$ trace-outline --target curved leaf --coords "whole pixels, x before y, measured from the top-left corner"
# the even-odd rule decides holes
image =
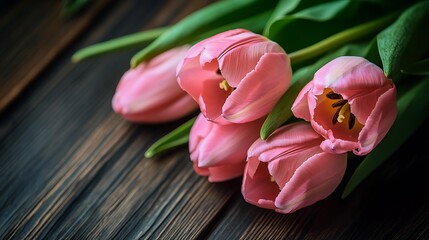
[[[277,32],[276,25],[275,23],[280,20],[286,15],[294,12],[295,11],[299,11],[300,9],[304,9],[313,5],[320,4],[318,3],[326,2],[326,0],[281,0],[277,5],[275,8],[273,13],[264,29],[264,35],[268,37],[274,33],[272,32]]]
[[[387,76],[397,82],[400,73],[404,66],[416,61],[429,50],[429,36],[427,26],[428,21],[429,23],[429,1],[424,1],[415,4],[403,12],[396,22],[379,34],[377,38],[378,42],[379,51],[383,64],[383,69],[386,75]]]

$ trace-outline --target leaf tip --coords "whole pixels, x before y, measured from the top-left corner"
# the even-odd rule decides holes
[[[262,140],[266,140],[267,139],[269,135],[266,130],[262,129],[261,128],[260,135],[260,136]]]
[[[80,59],[78,55],[74,54],[71,58],[71,62],[73,63],[77,63],[80,62],[81,59]]]
[[[341,196],[341,199],[344,199],[348,197],[351,192],[350,188],[347,188],[346,186],[346,188],[343,192]]]
[[[155,155],[153,151],[149,150],[145,152],[144,157],[147,158],[151,158]]]
[[[132,68],[138,67],[137,66],[139,62],[138,59],[137,59],[134,57],[133,57],[130,62],[131,69]]]

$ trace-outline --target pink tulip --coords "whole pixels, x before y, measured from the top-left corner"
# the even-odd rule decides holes
[[[192,98],[177,85],[176,70],[177,64],[181,61],[189,48],[188,46],[184,46],[175,48],[161,54],[146,63],[141,64],[135,68],[127,71],[120,80],[112,101],[113,110],[129,121],[145,123],[157,123],[175,120],[185,116],[196,110],[198,106]]]
[[[322,150],[334,153],[342,153],[353,150],[356,155],[364,155],[369,153],[384,137],[392,125],[397,115],[396,96],[396,88],[390,79],[386,78],[382,69],[363,58],[344,56],[335,59],[318,70],[311,81],[303,88],[292,106],[292,111],[296,117],[309,121],[315,130],[325,138],[321,145]]]
[[[190,157],[193,162],[196,173],[202,176],[208,176],[209,182],[217,182],[224,181],[241,176],[243,172],[246,161],[246,155],[249,147],[259,136],[259,131],[264,119],[259,119],[255,121],[247,123],[239,124],[220,125],[207,120],[201,113],[191,129],[189,143]]]
[[[202,113],[209,120],[222,124],[250,122],[268,114],[277,101],[288,88],[291,80],[291,70],[289,58],[283,49],[276,43],[262,36],[243,29],[237,29],[221,33],[197,43],[189,50],[187,55],[179,65],[177,71],[179,85],[194,98],[199,105]]]
[[[314,203],[327,197],[334,191],[341,181],[344,175],[347,164],[347,154],[333,154],[322,151],[319,146],[323,139],[319,134],[315,132],[309,124],[301,122],[284,126],[278,129],[265,141],[259,139],[249,148],[246,167],[242,184],[242,193],[244,198],[247,202],[260,207],[274,210],[281,213],[290,213]]]

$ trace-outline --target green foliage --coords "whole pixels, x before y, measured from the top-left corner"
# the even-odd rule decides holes
[[[400,77],[400,73],[403,69],[411,66],[428,52],[429,48],[429,37],[427,24],[429,21],[429,1],[423,1],[413,5],[403,12],[396,22],[379,34],[377,38],[379,51],[383,64],[383,69],[386,75],[387,76],[396,82]]]
[[[308,47],[344,30],[355,26],[362,23],[371,21],[384,15],[392,13],[385,10],[378,2],[370,1],[354,1],[350,0],[336,1],[314,1],[296,0],[292,1],[287,0],[279,2],[264,30],[264,35],[277,42],[288,52],[293,52]]]

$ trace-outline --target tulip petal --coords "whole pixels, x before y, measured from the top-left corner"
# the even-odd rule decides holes
[[[331,88],[334,92],[342,94],[345,99],[352,97],[347,94],[349,90],[353,93],[353,90],[371,89],[377,89],[382,87],[386,84],[387,80],[382,70],[376,65],[361,57],[343,56],[344,57],[339,57],[328,63],[326,70],[323,66],[324,70],[315,74],[315,80],[320,75],[324,76],[320,78],[325,82],[325,88]]]
[[[199,167],[195,161],[193,165],[194,170],[198,175],[203,176],[208,176],[208,181],[211,182],[221,182],[233,179],[238,177],[242,175],[245,167],[245,162],[243,162],[236,164],[232,164],[227,166],[207,167],[208,168]]]
[[[262,163],[256,158],[251,158],[246,165],[244,172],[242,187],[241,191],[245,201],[251,204],[264,208],[271,209],[275,209],[274,201],[277,195],[280,191],[276,183],[271,182],[269,173],[267,167],[267,163]],[[255,169],[250,169],[256,165],[258,167]],[[251,172],[255,172],[252,176],[248,174]]]
[[[221,182],[233,179],[243,175],[244,170],[245,166],[246,163],[244,161],[236,164],[223,165],[216,167],[209,167],[208,169],[210,173],[208,180],[210,182]]]
[[[227,97],[231,93],[232,89],[227,91],[224,90],[219,87],[221,80],[217,79],[207,80],[203,82],[203,86],[201,92],[201,96],[200,101],[202,101],[203,108],[202,111],[205,115],[207,119],[215,122],[219,122],[218,118],[221,116],[221,111]]]
[[[209,134],[213,126],[213,125],[208,124],[204,123],[207,121],[204,116],[200,113],[194,123],[192,127],[190,132],[190,136],[192,136],[189,140],[189,150],[191,155],[191,159],[195,162],[197,162],[194,160],[198,159],[199,152],[197,149],[198,146],[204,137]]]
[[[346,154],[331,154],[322,152],[310,158],[300,166],[292,177],[279,194],[275,201],[275,206],[279,209],[276,211],[283,213],[290,213],[302,208],[313,204],[318,201],[327,197],[334,191],[341,181],[344,175],[347,164],[347,158]]]
[[[216,79],[220,82],[222,80],[221,76],[217,76],[215,72],[203,70],[200,66],[197,58],[185,58],[182,63],[182,67],[177,69],[177,80],[181,88],[190,94],[197,103],[200,98],[203,87],[204,80],[207,79],[212,81]]]
[[[311,117],[309,109],[308,100],[308,92],[311,90],[313,83],[311,80],[310,82],[306,84],[297,96],[291,108],[292,111],[295,117],[303,119],[307,121],[310,121]]]
[[[288,154],[290,155],[300,151],[308,146],[317,146],[322,139],[320,135],[315,132],[308,124],[298,123],[300,124],[292,124],[286,125],[278,129],[270,135],[266,141],[259,139],[250,147],[248,152],[248,156],[259,156],[258,159],[263,162],[272,161],[277,158],[280,158],[284,155]]]
[[[245,162],[247,151],[249,147],[259,136],[259,132],[258,130],[262,124],[262,120],[242,124],[221,125],[209,122],[205,124],[213,125],[212,126],[210,133],[204,136],[204,140],[199,145],[199,154],[198,167],[209,167],[218,166],[224,164],[235,164],[241,162]]]
[[[362,94],[359,96],[353,96],[349,101],[352,113],[356,116],[356,119],[360,122],[365,123],[379,100],[379,97],[385,93],[387,91],[393,87],[391,84],[385,84],[384,86],[377,89],[368,89],[366,94]]]
[[[265,53],[274,52],[284,52],[276,43],[269,41],[265,39],[258,36],[257,38],[253,37],[252,42],[237,47],[232,51],[226,52],[226,54],[219,59],[219,63],[222,74],[228,82],[230,86],[237,87],[241,80],[250,72],[254,70],[257,64]],[[257,41],[265,40],[262,42],[257,42]]]
[[[291,152],[284,152],[282,156],[278,157],[272,161],[269,162],[268,167],[270,175],[274,178],[275,182],[279,185],[280,189],[284,187],[287,182],[290,181],[291,177],[295,174],[296,170],[306,161],[314,155],[318,154],[321,150],[319,146],[320,138],[316,145],[314,142],[306,144],[306,146],[294,146]]]
[[[365,127],[362,130],[359,136],[359,148],[353,150],[354,154],[359,155],[366,155],[382,140],[389,130],[394,122],[397,115],[396,96],[396,88],[391,88],[380,96],[369,118],[367,119]]]
[[[207,46],[213,44],[213,42],[215,43],[220,40],[223,41],[223,44],[217,45],[218,47],[225,46],[225,39],[227,39],[232,36],[241,34],[242,33],[247,31],[243,29],[234,29],[232,30],[231,30],[219,33],[209,38],[203,40],[199,42],[192,46],[190,50],[188,52],[187,57],[192,58],[199,56],[205,49],[207,49]],[[211,52],[215,49],[214,48],[207,50],[207,51],[206,57],[211,55],[213,59],[218,57],[218,54]],[[229,43],[233,45],[233,42]]]
[[[290,85],[291,77],[291,71],[288,58],[285,54],[277,53],[265,53],[257,64],[255,70],[251,71],[239,84],[236,90],[227,98],[222,110],[224,118],[231,122],[240,123],[257,119],[267,114]],[[279,66],[281,67],[272,68],[272,66]],[[261,78],[266,81],[261,82]]]
[[[176,66],[186,53],[189,48],[188,46],[184,46],[172,49],[154,58],[150,62],[145,62],[133,69],[128,70],[122,77],[119,82],[114,96],[112,100],[112,109],[126,119],[134,122],[151,123],[165,122],[177,119],[186,115],[197,109],[197,104],[190,101],[191,97],[182,90],[177,83],[175,74]]]

